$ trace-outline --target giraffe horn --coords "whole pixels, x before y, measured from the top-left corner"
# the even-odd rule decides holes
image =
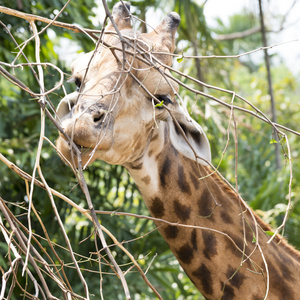
[[[175,34],[180,23],[181,19],[179,15],[175,12],[170,12],[155,29],[152,33],[156,33],[161,36],[163,42],[168,48],[171,53],[173,53],[175,49]]]
[[[131,28],[130,6],[130,2],[124,1],[123,2],[119,2],[114,5],[112,12],[112,16],[115,22],[119,29],[120,30],[127,28]],[[112,23],[110,21],[106,29],[111,30],[115,29],[114,28]]]

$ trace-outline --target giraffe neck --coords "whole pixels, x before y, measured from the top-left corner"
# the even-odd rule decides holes
[[[267,278],[266,263],[268,267],[269,279],[269,299],[297,299],[298,295],[296,287],[300,285],[300,261],[291,256],[285,247],[275,242],[267,244],[268,236],[255,224],[257,218],[245,204],[214,175],[209,168],[196,164],[196,162],[181,155],[170,142],[167,137],[168,131],[167,125],[161,125],[160,129],[154,131],[152,138],[144,155],[137,161],[126,166],[139,188],[147,206],[152,216],[169,222],[156,221],[159,230],[165,240],[187,274],[195,285],[207,299],[240,299],[244,295],[249,295],[249,299],[264,299],[267,289]],[[261,227],[268,226],[259,221]]]

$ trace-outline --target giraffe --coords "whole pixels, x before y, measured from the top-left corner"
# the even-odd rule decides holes
[[[98,159],[102,160],[110,164],[120,164],[126,168],[136,183],[152,216],[158,219],[155,224],[189,278],[206,299],[279,299],[299,299],[300,275],[300,253],[279,236],[268,243],[269,237],[265,232],[271,229],[248,206],[242,199],[223,182],[210,166],[211,154],[209,142],[201,126],[194,121],[175,99],[178,94],[178,84],[171,78],[166,66],[172,65],[172,54],[175,48],[175,34],[180,22],[180,16],[175,13],[169,13],[157,27],[150,33],[139,34],[131,28],[130,3],[119,3],[114,6],[112,14],[114,22],[122,36],[132,41],[132,45],[122,44],[112,21],[106,27],[102,45],[74,61],[72,65],[72,79],[77,86],[77,91],[70,94],[61,100],[57,109],[57,116],[66,134],[60,133],[57,146],[64,158],[76,166],[76,158],[72,153],[67,135],[80,148],[82,164],[87,165]],[[157,106],[153,99],[163,101],[163,106]],[[149,66],[149,60],[154,65]]]

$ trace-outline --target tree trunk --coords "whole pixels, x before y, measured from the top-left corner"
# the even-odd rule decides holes
[[[202,82],[204,81],[203,78],[203,74],[202,74],[200,58],[195,58],[195,62],[197,75],[197,79]],[[192,41],[193,51],[194,56],[198,56],[198,46],[196,42],[194,41]],[[203,92],[203,86],[200,86],[199,90]]]
[[[268,91],[268,92],[270,96],[271,104],[272,122],[277,123],[277,119],[275,105],[275,101],[273,91],[272,83],[272,79],[270,67],[270,61],[267,48],[264,50],[265,62],[267,71]],[[263,45],[265,47],[267,47],[266,30],[265,32],[264,19],[262,5],[262,0],[259,0],[260,21],[261,25],[261,30]],[[276,168],[279,169],[281,165],[280,156],[280,146],[279,144],[275,144],[276,164]],[[275,133],[275,139],[278,140],[278,136],[276,132]]]

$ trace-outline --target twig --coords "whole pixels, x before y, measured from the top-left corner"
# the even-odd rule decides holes
[[[27,247],[27,251],[24,265],[22,273],[23,277],[25,272],[26,271],[29,257],[29,250],[30,248],[32,231],[31,226],[31,217],[30,217],[34,187],[34,180],[32,180],[31,185],[29,197],[28,210],[27,220],[28,220],[29,235]],[[45,131],[45,116],[44,111],[41,110],[41,125],[40,136],[37,151],[35,163],[33,171],[32,178],[35,178],[36,171],[40,163],[40,158],[42,147],[43,142],[43,138]],[[40,66],[38,66],[39,79],[41,91],[42,94],[44,91],[44,82],[43,71]],[[35,51],[37,63],[40,63],[39,50],[40,52],[40,41],[37,35],[35,41],[36,42],[35,47]],[[37,30],[34,21],[30,21],[31,25],[32,28],[34,33],[37,33]],[[42,97],[41,98],[42,104],[46,100]]]
[[[60,27],[68,29],[78,33],[83,31],[81,30],[83,30],[89,34],[100,33],[100,31],[98,30],[82,29],[77,26],[79,25],[70,24],[62,22],[56,21],[42,17],[36,15],[28,14],[9,8],[2,6],[0,6],[0,12],[20,18],[24,19],[28,21],[38,21]]]
[[[146,283],[154,292],[158,297],[159,298],[159,294],[154,287],[147,278],[141,268],[136,261],[129,251],[125,248],[122,245],[114,236],[111,232],[110,232],[102,225],[100,225],[102,230],[111,238],[116,246],[117,246],[126,254],[136,267],[140,273],[142,277]],[[51,193],[69,204],[84,215],[91,221],[92,221],[92,217],[90,216],[89,212],[90,211],[83,208],[75,203],[70,199],[64,195],[51,188],[50,189]],[[0,153],[0,160],[4,163],[13,171],[19,176],[25,180],[30,181],[30,182],[33,180],[31,176],[19,168],[14,164],[12,163],[7,159]],[[34,179],[34,183],[41,188],[46,189],[45,185],[43,183],[36,179]]]

